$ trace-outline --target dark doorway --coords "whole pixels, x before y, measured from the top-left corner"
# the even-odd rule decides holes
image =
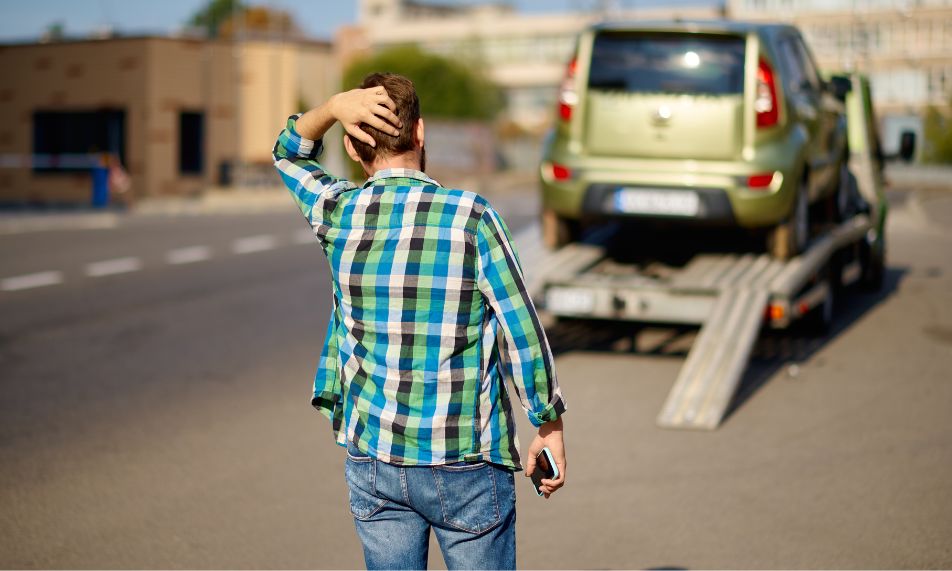
[[[184,111],[180,113],[179,128],[179,170],[181,174],[190,175],[201,175],[204,171],[204,112],[188,112]]]

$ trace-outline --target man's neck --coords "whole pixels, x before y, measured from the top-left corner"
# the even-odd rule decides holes
[[[421,170],[420,160],[416,153],[404,153],[404,154],[386,157],[375,160],[371,167],[372,172],[375,173],[381,170],[402,168],[403,169]]]

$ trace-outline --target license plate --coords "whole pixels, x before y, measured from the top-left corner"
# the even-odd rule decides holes
[[[699,211],[699,197],[694,191],[658,189],[622,188],[615,192],[615,206],[618,211],[629,213],[681,216],[696,216]]]
[[[595,300],[592,292],[585,289],[552,287],[548,289],[546,293],[546,309],[554,313],[575,314],[583,314],[592,312],[594,310]]]

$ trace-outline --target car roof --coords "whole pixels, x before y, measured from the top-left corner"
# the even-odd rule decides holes
[[[788,24],[751,22],[731,20],[676,20],[662,20],[606,21],[593,25],[591,29],[596,32],[605,31],[640,31],[711,32],[744,34],[764,32],[769,34],[782,30],[796,29]]]

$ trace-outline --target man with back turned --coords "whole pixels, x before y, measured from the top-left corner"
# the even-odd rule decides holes
[[[274,163],[329,259],[333,284],[333,308],[315,382],[312,404],[330,419],[338,444],[347,448],[345,471],[351,507],[368,568],[425,569],[430,529],[434,529],[448,568],[515,568],[515,493],[513,473],[522,468],[507,384],[508,379],[538,432],[528,450],[526,475],[535,469],[535,455],[548,446],[560,471],[557,480],[544,480],[540,490],[547,498],[564,484],[566,466],[562,434],[563,399],[556,378],[552,354],[525,286],[508,229],[487,200],[473,192],[444,188],[425,174],[425,130],[414,85],[396,74],[370,74],[357,89],[337,94],[315,109],[290,117],[274,148]],[[345,130],[344,143],[349,156],[360,163],[370,178],[361,186],[329,174],[319,162],[324,134],[338,120]]]

